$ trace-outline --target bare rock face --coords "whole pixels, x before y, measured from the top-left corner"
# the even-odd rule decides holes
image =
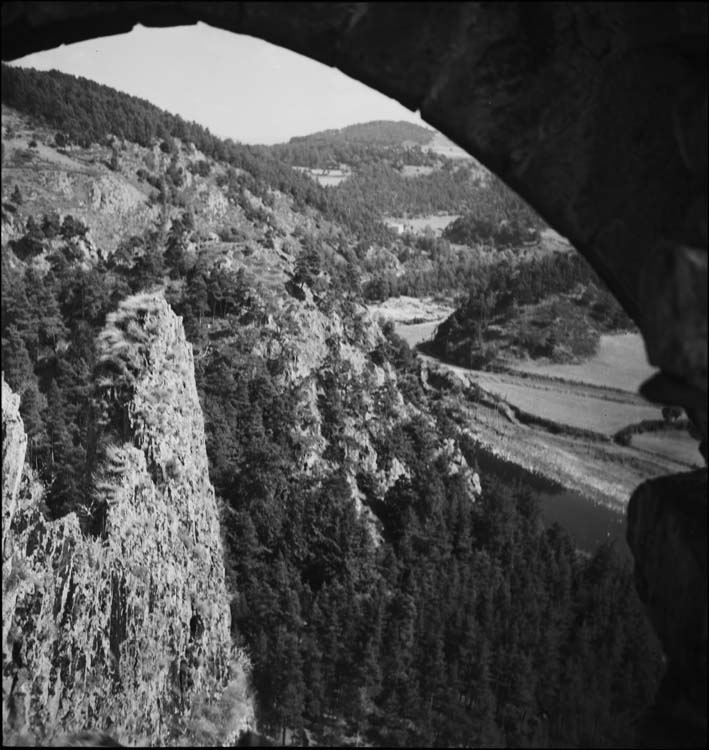
[[[2,380],[2,496],[3,500],[2,509],[2,543],[4,551],[6,535],[13,517],[16,512],[18,493],[24,462],[27,443],[27,439],[19,410],[20,402],[20,396],[13,393],[5,381],[3,373]]]
[[[662,644],[667,660],[667,669],[651,716],[641,737],[652,747],[699,747],[705,744],[707,725],[707,564],[706,530],[707,518],[707,469],[647,481],[634,492],[629,505],[627,538],[635,558],[636,587]]]
[[[94,458],[94,492],[81,523],[74,512],[56,521],[46,521],[39,509],[40,492],[35,484],[28,503],[5,526],[6,506],[12,507],[12,492],[3,487],[3,742],[31,741],[54,742],[67,733],[90,730],[105,731],[127,744],[166,744],[181,736],[199,744],[229,743],[252,722],[253,711],[247,689],[246,660],[232,649],[217,505],[209,480],[202,418],[194,380],[191,346],[186,341],[181,323],[160,295],[142,295],[127,299],[109,318],[99,341],[102,375],[97,387],[98,425]],[[21,451],[14,449],[13,460],[21,459]]]

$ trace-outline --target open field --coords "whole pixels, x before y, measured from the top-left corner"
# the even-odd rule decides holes
[[[469,382],[478,384],[483,390],[505,401],[514,408],[528,415],[560,425],[593,432],[604,438],[611,438],[617,431],[630,424],[644,420],[661,418],[660,408],[631,393],[601,389],[581,383],[563,382],[546,379],[540,376],[533,378],[474,370],[445,364],[445,368],[456,372]],[[438,362],[430,357],[423,357],[429,361]]]
[[[502,398],[515,408],[532,416],[551,421],[557,424],[590,431],[610,437],[624,427],[637,421],[661,418],[660,408],[640,400],[611,398],[604,391],[597,391],[581,386],[561,384],[539,379],[518,379],[514,377],[483,372],[475,372],[473,379],[488,392]]]
[[[368,305],[368,308],[373,315],[387,318],[397,324],[402,324],[401,330],[398,326],[396,332],[403,336],[402,332],[405,328],[416,327],[404,325],[413,321],[429,321],[437,325],[455,310],[450,303],[441,302],[431,297],[421,298],[406,296],[388,298],[383,303]],[[410,347],[429,336],[417,337],[412,337],[413,343],[409,343]]]
[[[411,232],[415,234],[421,234],[429,226],[438,237],[445,228],[459,217],[459,214],[432,214],[427,216],[411,218],[397,217],[385,217],[385,223],[389,226],[403,226],[405,232]]]
[[[660,408],[647,402],[634,392],[647,373],[642,342],[637,335],[605,336],[604,346],[587,374],[583,365],[551,366],[552,376],[476,371],[443,363],[433,358],[419,354],[431,369],[452,372],[464,383],[477,383],[493,400],[484,404],[467,401],[460,395],[450,395],[451,400],[463,401],[465,427],[474,439],[495,455],[531,472],[555,481],[593,501],[620,509],[625,505],[634,489],[646,479],[703,465],[697,442],[686,431],[672,429],[634,435],[628,447],[611,442],[613,434],[625,426],[644,419],[661,419]],[[397,332],[413,345],[428,337],[440,320],[417,325],[397,324]],[[518,419],[505,408],[494,408],[495,398],[510,404]],[[584,436],[572,433],[580,430],[596,433]],[[526,423],[528,415],[541,421]],[[575,378],[568,376],[569,367]]]
[[[513,407],[532,416],[578,429],[589,430],[605,437],[610,437],[627,425],[644,420],[662,419],[660,408],[649,403],[636,394],[638,385],[653,372],[644,362],[644,346],[640,335],[623,334],[615,336],[603,336],[599,354],[588,362],[580,365],[538,365],[532,361],[514,368],[526,375],[479,371],[446,364],[445,367],[480,385],[484,390],[504,400]],[[408,326],[402,320],[395,330],[412,346],[430,338],[441,319]],[[669,431],[654,442],[658,445],[664,442],[674,442],[681,431]]]
[[[573,248],[567,239],[551,228],[547,227],[540,232],[540,239],[539,246],[548,252],[568,252],[573,251]]]
[[[336,186],[349,177],[351,173],[349,171],[336,169],[329,170],[323,169],[312,169],[305,167],[293,167],[293,168],[306,174],[323,186]]]
[[[554,434],[535,426],[513,423],[498,410],[486,405],[462,400],[459,395],[450,395],[449,399],[461,405],[464,428],[471,438],[495,455],[539,476],[552,480],[592,501],[622,510],[637,486],[647,479],[666,474],[687,471],[687,463],[660,454],[650,454],[630,446],[621,446],[611,442],[601,442],[564,434]]]
[[[405,177],[416,177],[414,176],[429,174],[435,170],[436,168],[432,166],[422,166],[404,165],[401,169],[401,174]]]
[[[667,456],[679,462],[686,463],[688,467],[700,468],[704,463],[699,452],[697,440],[691,437],[686,431],[670,430],[665,430],[658,432],[650,432],[633,435],[631,439],[631,445],[635,448],[653,455]]]
[[[435,331],[439,324],[439,321],[435,320],[417,324],[399,324],[395,326],[395,332],[404,339],[411,348],[415,348],[418,343],[431,339],[434,335]]]
[[[598,354],[588,361],[581,364],[552,364],[543,360],[505,363],[511,370],[572,381],[636,392],[640,384],[654,373],[655,369],[648,363],[642,338],[638,332],[601,336]]]
[[[432,139],[423,147],[446,158],[457,160],[457,159],[475,161],[473,157],[469,155],[466,151],[447,138],[439,132],[435,132]],[[481,172],[487,172],[482,165],[478,165]]]

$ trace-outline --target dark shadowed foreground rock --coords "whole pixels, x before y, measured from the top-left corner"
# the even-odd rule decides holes
[[[230,743],[253,720],[244,661],[230,646],[230,619],[216,501],[209,479],[202,418],[195,385],[191,346],[186,342],[181,323],[161,296],[140,295],[124,301],[108,320],[99,342],[101,380],[97,385],[98,428],[92,504],[86,503],[81,524],[75,512],[55,521],[47,521],[40,510],[43,489],[26,470],[18,493],[13,490],[25,455],[15,400],[3,382],[3,478],[3,552],[3,743],[53,743],[88,728],[106,732],[125,744],[166,744],[180,737],[199,744]],[[93,525],[99,533],[85,533]]]
[[[636,587],[660,638],[667,658],[667,670],[652,713],[644,729],[642,738],[648,746],[669,747],[705,746],[707,726],[707,555],[706,535],[707,515],[707,469],[688,473],[661,478],[643,483],[632,496],[628,511],[628,541],[635,557]]]

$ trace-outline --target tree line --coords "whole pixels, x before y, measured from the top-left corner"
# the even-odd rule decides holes
[[[212,268],[185,252],[192,229],[188,211],[165,229],[158,225],[124,241],[114,255],[82,270],[74,253],[86,227],[70,217],[34,217],[25,234],[2,259],[2,367],[9,385],[19,393],[29,444],[28,458],[47,485],[46,512],[54,518],[76,510],[90,523],[92,482],[88,457],[97,337],[109,312],[128,294],[162,285],[195,350],[195,374],[205,422],[210,477],[220,499],[234,639],[251,653],[260,727],[277,737],[312,731],[323,744],[368,743],[396,746],[615,746],[632,742],[633,721],[652,700],[661,670],[661,654],[635,593],[630,569],[606,546],[589,558],[579,555],[559,526],[544,527],[534,495],[527,488],[506,484],[503,477],[483,476],[482,496],[471,496],[464,474],[452,472],[443,441],[456,442],[474,468],[476,447],[463,441],[444,402],[422,389],[415,356],[389,326],[361,375],[356,377],[337,340],[330,340],[327,359],[301,384],[283,378],[294,319],[245,271]],[[3,67],[13,105],[43,116],[71,138],[102,138],[109,132],[128,138],[152,138],[151,123],[169,151],[170,140],[192,132],[208,158],[221,158],[216,138],[158,116],[159,110],[88,81]],[[320,199],[331,217],[348,210],[348,226],[378,232],[370,198],[362,194],[359,214],[347,197],[329,204],[325,191],[290,176],[293,170],[250,149],[237,147],[225,157],[231,166],[246,169],[255,191],[278,187],[311,208]],[[492,267],[471,291],[464,310],[488,295],[491,309],[509,299],[530,300],[588,277],[571,259],[557,258],[521,269]],[[361,325],[358,291],[346,269],[331,289],[318,289],[327,249],[316,237],[304,241],[294,284],[311,287],[322,310],[338,313],[353,342]],[[351,462],[351,421],[368,431],[379,470],[401,463],[408,470],[384,493],[372,472]],[[304,469],[312,450],[300,405],[315,391],[325,449],[320,470]],[[378,386],[374,367],[388,364],[398,377]],[[399,395],[411,405],[408,416],[396,416]],[[364,511],[355,510],[352,477]],[[362,426],[364,404],[370,404],[371,420]],[[364,240],[352,260],[367,255]],[[263,346],[270,335],[280,347]],[[63,96],[67,107],[51,111]],[[41,253],[47,263],[30,262]]]
[[[149,148],[159,143],[166,153],[176,152],[176,138],[184,144],[190,143],[211,159],[248,172],[255,195],[265,195],[270,187],[293,197],[299,211],[309,205],[337,223],[343,224],[360,237],[374,241],[386,239],[392,235],[380,221],[381,215],[370,202],[348,205],[345,201],[330,195],[317,182],[295,170],[272,154],[267,147],[249,146],[216,137],[206,128],[160,109],[149,102],[86,79],[52,70],[48,72],[3,65],[1,69],[2,97],[3,103],[37,119],[47,126],[59,130],[63,145],[76,144],[84,148],[109,142],[115,136]]]
[[[205,420],[211,479],[221,499],[234,639],[251,653],[261,726],[273,735],[309,730],[331,744],[360,740],[385,745],[613,746],[631,740],[632,720],[651,699],[659,673],[659,653],[634,592],[631,572],[605,547],[589,560],[577,554],[561,529],[542,526],[536,501],[528,490],[483,477],[483,495],[475,502],[460,475],[451,474],[439,441],[457,435],[444,408],[426,397],[418,382],[415,357],[388,326],[385,345],[370,353],[373,364],[388,362],[397,370],[402,394],[425,411],[418,418],[395,419],[390,389],[353,376],[336,343],[314,377],[331,468],[309,475],[301,470],[309,448],[300,435],[298,405],[309,383],[283,385],[281,360],[258,353],[264,302],[254,282],[243,275],[194,267],[169,297],[196,349],[196,377]],[[50,255],[49,272],[3,264],[2,365],[10,385],[22,394],[21,410],[30,441],[29,459],[49,484],[48,511],[55,517],[80,507],[90,488],[86,455],[96,335],[110,310],[127,294],[166,281],[180,253],[168,254],[153,233],[137,240],[131,257],[83,272],[68,262],[58,246]],[[347,419],[361,416],[363,399],[374,397],[377,408],[372,435],[380,469],[398,459],[409,471],[381,497],[373,476],[360,467],[349,467]],[[355,470],[358,489],[376,522],[356,513],[347,471]],[[356,310],[338,296],[331,300],[351,328]],[[225,345],[209,335],[207,325],[217,322],[229,332]],[[300,266],[306,284],[318,270],[306,255]],[[474,465],[475,447],[463,446]]]

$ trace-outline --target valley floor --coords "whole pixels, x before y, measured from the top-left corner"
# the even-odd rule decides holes
[[[470,436],[489,452],[530,472],[555,481],[595,502],[621,510],[625,507],[631,494],[641,482],[660,475],[686,471],[702,464],[697,443],[684,430],[670,430],[633,436],[631,445],[625,446],[613,442],[612,437],[618,430],[641,421],[662,419],[660,409],[644,400],[635,392],[638,386],[652,371],[645,358],[640,335],[620,334],[615,336],[604,336],[598,356],[583,365],[545,365],[534,362],[520,363],[503,373],[469,370],[419,354],[431,371],[447,371],[460,379],[463,386],[476,384],[485,396],[482,403],[456,395]],[[395,329],[412,347],[430,337],[442,318],[410,325],[398,321]],[[407,319],[402,313],[390,317],[399,321]],[[395,301],[390,301],[389,308],[396,307]]]
[[[630,446],[624,447],[610,441],[602,441],[563,434],[555,434],[541,427],[514,423],[498,410],[481,404],[465,402],[461,409],[466,416],[469,433],[479,444],[494,454],[531,472],[555,481],[567,488],[578,492],[593,501],[620,509],[624,508],[632,492],[643,481],[659,475],[685,471],[692,467],[689,463]]]

